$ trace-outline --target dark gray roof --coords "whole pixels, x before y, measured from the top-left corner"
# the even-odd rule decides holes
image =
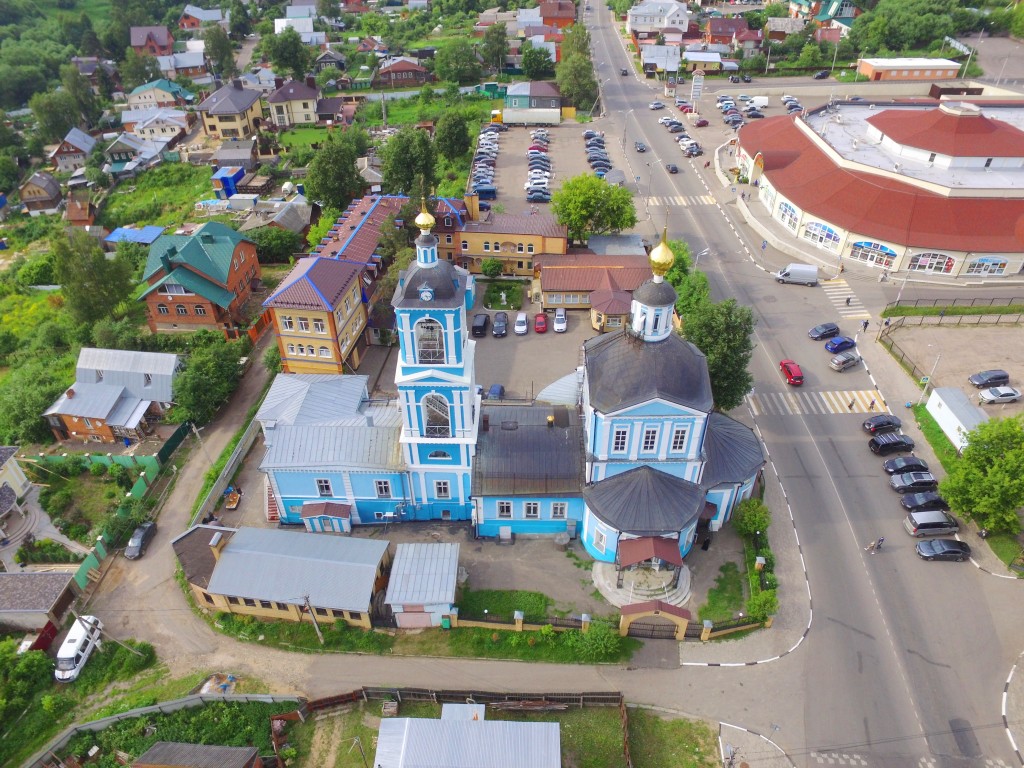
[[[414,262],[402,275],[403,285],[397,290],[391,304],[396,307],[425,307],[434,306],[450,308],[460,306],[463,300],[462,291],[466,283],[465,275],[447,261],[440,260],[431,266],[423,268]],[[420,290],[425,287],[433,289],[433,299],[429,302],[422,301],[419,297]],[[418,245],[421,238],[417,238]]]
[[[658,342],[645,342],[625,330],[593,338],[585,342],[587,381],[591,406],[601,412],[609,413],[657,398],[706,413],[712,411],[713,401],[706,358],[694,345],[674,333]]]
[[[645,282],[633,291],[633,299],[639,303],[651,307],[665,307],[674,306],[678,296],[672,285],[664,281],[657,282],[652,279]]]
[[[2,467],[10,458],[16,454],[18,447],[16,446],[0,446],[0,467]]]
[[[764,465],[765,461],[760,442],[751,428],[720,412],[711,412],[703,445],[706,461],[701,481],[703,488],[710,488],[722,483],[741,483],[747,481]]]
[[[207,588],[217,561],[209,544],[215,533],[221,533],[223,539],[229,539],[238,529],[201,524],[195,526],[172,540],[172,547],[182,567],[186,581],[203,589]]]
[[[215,115],[234,114],[240,114],[245,112],[261,97],[259,92],[242,88],[239,80],[238,86],[233,82],[224,85],[200,104],[197,110]]]
[[[0,517],[9,512],[14,506],[17,500],[17,495],[13,488],[5,481],[0,486]]]
[[[70,573],[24,573],[0,573],[0,624],[4,613],[29,611],[48,612],[66,590],[70,588],[74,575]]]
[[[253,764],[258,754],[257,748],[252,746],[238,747],[171,742],[156,742],[153,746],[137,759],[133,765],[172,766],[186,768],[247,768]]]
[[[481,413],[490,422],[487,431],[479,431],[476,456],[473,465],[473,486],[475,494],[484,496],[521,494],[532,495],[558,494],[578,497],[584,476],[583,446],[584,442],[583,429],[575,409],[562,406],[541,405],[517,407],[483,405]],[[554,426],[547,427],[548,415],[554,416]]]
[[[705,503],[705,495],[700,486],[649,467],[644,466],[602,480],[584,489],[583,495],[588,508],[601,520],[621,532],[645,536],[680,532],[692,523],[699,515]]]

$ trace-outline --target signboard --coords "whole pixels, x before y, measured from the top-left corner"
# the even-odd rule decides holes
[[[967,55],[971,53],[971,48],[968,46],[951,37],[948,36],[944,37],[944,42],[963,54]]]
[[[703,70],[694,70],[691,83],[691,101],[695,106],[703,91],[705,74]]]

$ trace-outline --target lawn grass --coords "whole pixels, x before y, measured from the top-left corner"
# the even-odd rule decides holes
[[[1018,538],[1014,535],[1006,533],[1000,533],[996,534],[990,534],[985,540],[997,557],[1008,566],[1022,554],[1022,548]],[[1024,574],[1018,574],[1019,577]]]
[[[486,616],[512,622],[515,610],[524,611],[526,623],[544,623],[550,614],[550,609],[553,601],[543,593],[518,590],[485,590],[475,591],[464,587],[459,603],[460,617],[468,619]]]
[[[630,754],[634,768],[662,768],[667,765],[676,768],[711,768],[719,764],[715,733],[705,722],[682,719],[667,719],[644,709],[630,708],[628,712]]]
[[[193,166],[183,163],[164,163],[144,173],[136,179],[124,182],[114,189],[106,201],[97,223],[112,229],[130,224],[153,224],[163,226],[182,223],[193,215],[195,202],[214,197],[210,168],[206,166]]]
[[[977,306],[955,306],[947,305],[923,307],[917,306],[889,307],[882,312],[882,317],[913,316],[939,316],[972,315],[1019,314],[1024,313],[1024,305],[1018,304],[1011,305]]]
[[[14,334],[21,341],[31,335],[43,324],[58,317],[61,311],[51,299],[59,296],[56,292],[38,291],[29,290],[25,293],[13,293],[0,299],[0,326]]]
[[[713,588],[709,590],[706,603],[699,610],[699,619],[720,622],[734,618],[744,605],[744,599],[743,579],[735,562],[726,562],[721,566]]]
[[[238,639],[263,646],[280,647],[294,651],[320,652],[325,651],[382,654],[391,650],[395,639],[390,635],[349,626],[342,621],[320,620],[319,625],[326,641],[321,645],[312,622],[272,621],[262,621],[254,617],[231,614],[217,614],[215,618],[215,629]]]
[[[297,147],[309,147],[314,143],[319,144],[326,140],[329,130],[325,127],[302,127],[290,129],[280,134],[279,138],[279,142],[290,149]]]
[[[946,436],[939,425],[927,410],[926,404],[919,404],[912,407],[918,425],[947,474],[951,472],[960,459],[956,449]]]

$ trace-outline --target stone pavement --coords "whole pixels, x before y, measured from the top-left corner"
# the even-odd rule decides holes
[[[0,560],[8,572],[14,572],[20,569],[14,558],[26,535],[31,534],[36,540],[49,539],[60,543],[70,550],[79,554],[86,555],[92,550],[82,544],[63,535],[52,523],[49,517],[39,504],[39,486],[33,485],[20,506],[26,511],[24,516],[14,513],[6,521],[6,544],[0,546]]]

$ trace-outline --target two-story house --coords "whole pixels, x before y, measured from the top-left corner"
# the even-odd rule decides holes
[[[669,0],[649,0],[635,5],[628,11],[626,27],[629,34],[635,39],[655,37],[666,27],[673,27],[686,30],[689,22],[689,12],[685,4]]]
[[[292,80],[285,82],[267,97],[271,114],[270,118],[274,125],[285,127],[296,125],[313,125],[317,123],[317,106],[320,94],[313,77],[307,77],[304,82]]]
[[[70,173],[85,166],[88,157],[96,145],[96,139],[77,128],[71,128],[56,148],[50,153],[49,158],[55,165],[58,171],[64,173]]]
[[[736,36],[743,32],[749,31],[749,25],[746,19],[739,17],[733,18],[709,18],[704,33],[704,43],[726,45],[732,47],[736,46]]]
[[[168,145],[167,140],[155,137],[154,139],[142,138],[135,134],[126,132],[118,135],[103,151],[106,161],[102,170],[117,179],[130,178],[145,170],[162,162],[162,152],[166,150]]]
[[[160,142],[166,142],[168,146],[173,146],[179,139],[185,135],[195,120],[195,114],[167,108],[142,108],[124,111],[121,115],[122,127],[128,132],[140,138],[145,138]]]
[[[318,73],[326,69],[337,69],[339,74],[346,69],[346,57],[341,53],[332,49],[328,49],[317,56],[314,62],[313,71]]]
[[[156,57],[159,69],[166,78],[173,79],[181,77],[186,77],[194,81],[201,80],[207,76],[209,72],[204,52],[199,51],[187,51]]]
[[[152,332],[183,332],[206,328],[222,332],[229,338],[236,338],[245,319],[243,309],[251,294],[253,281],[261,275],[254,242],[219,222],[209,222],[197,228],[192,235],[163,235],[151,244],[143,278],[149,286],[139,299],[146,303],[148,324]]]
[[[501,214],[492,212],[478,220],[468,222],[458,235],[461,239],[460,249],[455,261],[462,267],[474,273],[480,273],[482,262],[487,259],[497,259],[503,262],[503,274],[533,278],[534,272],[534,258],[542,254],[565,254],[567,249],[567,227],[558,223],[556,218],[549,214],[524,215],[518,214]]]
[[[560,28],[568,27],[575,23],[576,17],[576,4],[571,0],[544,0],[539,4],[540,16],[543,24]]]
[[[263,119],[262,105],[259,91],[244,89],[241,80],[236,79],[219,89],[201,103],[198,108],[202,118],[204,134],[212,138],[249,138],[256,133]]]
[[[163,107],[182,107],[189,106],[195,101],[195,95],[182,87],[178,84],[164,78],[153,81],[136,87],[126,98],[128,109],[137,109]]]
[[[341,373],[358,369],[365,346],[362,334],[366,326],[367,313],[362,298],[360,277],[364,271],[360,265],[323,257],[307,257],[299,260],[293,269],[263,305],[271,310],[283,368],[286,373]]]
[[[226,13],[222,12],[220,8],[204,9],[191,4],[186,4],[179,19],[178,26],[180,30],[188,30],[192,31],[201,29],[204,25],[215,24],[226,26],[230,23],[230,11]]]
[[[113,443],[124,439],[141,440],[151,432],[151,427],[172,404],[174,380],[182,365],[181,358],[173,354],[90,348],[82,348],[76,367],[75,382],[43,413],[56,439],[62,441],[68,440]]]
[[[27,494],[31,488],[31,484],[18,462],[16,455],[18,450],[18,446],[0,446],[0,526],[2,526],[12,511],[16,511],[20,514],[25,515],[19,503]]]
[[[35,173],[19,187],[19,196],[30,215],[34,217],[45,214],[54,214],[58,212],[62,203],[62,194],[60,185],[52,175],[44,171],[40,171]]]
[[[130,31],[130,46],[136,53],[157,56],[172,54],[174,40],[168,29],[164,26],[131,26]]]
[[[373,77],[373,88],[419,87],[426,83],[433,82],[435,78],[431,72],[421,65],[415,59],[408,57],[392,57],[383,61]]]

